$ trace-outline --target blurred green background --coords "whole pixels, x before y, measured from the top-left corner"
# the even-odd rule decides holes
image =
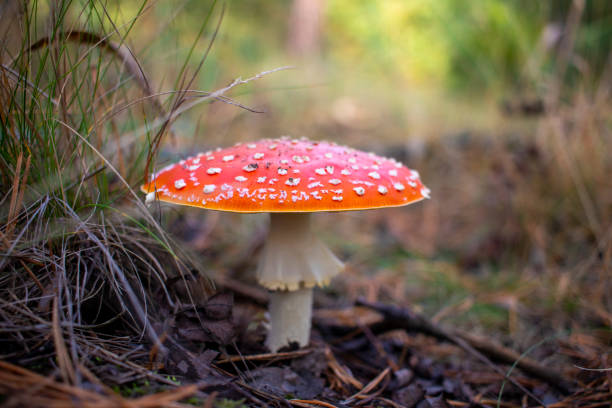
[[[245,0],[214,3],[209,1],[159,2],[148,4],[127,40],[141,60],[155,87],[161,90],[173,89],[174,79],[197,41],[191,57],[192,69],[206,51],[223,7],[225,11],[218,35],[195,85],[199,90],[213,90],[225,85],[238,76],[246,77],[267,69],[288,65],[295,66],[293,70],[276,74],[233,92],[240,102],[267,112],[257,116],[237,109],[220,107],[212,113],[200,110],[178,122],[183,136],[192,135],[213,145],[224,139],[256,138],[288,133],[316,138],[341,139],[348,136],[337,127],[350,129],[351,134],[365,143],[373,137],[400,140],[437,136],[463,128],[496,128],[502,102],[527,102],[545,97],[568,34],[575,37],[572,52],[574,56],[563,78],[564,83],[585,86],[596,83],[607,61],[612,34],[612,4],[605,0],[584,1],[575,35],[568,26],[573,1],[536,2],[523,0],[443,1],[408,1],[392,0],[383,2],[332,0],[262,2]],[[139,13],[141,2],[117,2],[107,9],[119,27],[124,27]],[[199,30],[214,5],[210,22],[198,38]],[[197,115],[207,115],[206,120],[196,121]]]

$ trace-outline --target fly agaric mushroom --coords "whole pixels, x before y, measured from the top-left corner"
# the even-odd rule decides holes
[[[429,197],[429,190],[420,181],[418,172],[407,168],[395,160],[332,143],[283,138],[274,140],[268,139],[199,154],[162,169],[141,189],[147,194],[147,202],[155,200],[215,210],[245,213],[271,212],[270,231],[258,264],[256,275],[259,283],[271,291],[269,310],[271,327],[266,344],[273,352],[293,342],[303,346],[308,345],[311,322],[313,286],[327,284],[329,280],[343,269],[343,264],[310,230],[310,213],[324,211],[339,211],[360,210],[407,205]]]

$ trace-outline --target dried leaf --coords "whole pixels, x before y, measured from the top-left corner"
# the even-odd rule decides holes
[[[216,294],[209,298],[204,308],[205,310],[206,317],[210,319],[217,320],[227,319],[231,318],[233,305],[233,294],[230,292]]]

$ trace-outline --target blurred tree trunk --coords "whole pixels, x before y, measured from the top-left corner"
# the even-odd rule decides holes
[[[293,0],[289,19],[288,42],[288,52],[292,55],[298,57],[307,57],[317,54],[320,50],[321,28],[321,19],[323,0]]]
[[[17,53],[23,37],[21,24],[23,13],[23,6],[21,1],[17,0],[0,0],[0,62],[5,63],[11,60],[15,55]]]

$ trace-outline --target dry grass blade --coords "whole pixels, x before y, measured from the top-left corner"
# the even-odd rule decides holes
[[[17,197],[18,197],[20,176],[22,162],[23,158],[23,154],[21,152],[17,158],[17,162],[15,168],[15,174],[13,179],[13,183],[10,203],[9,206],[9,212],[8,221],[6,227],[5,235],[9,240],[12,234],[12,230],[15,224],[15,213]]]
[[[21,175],[23,158],[23,153],[20,153],[17,159],[17,163],[15,167],[15,174],[13,178],[12,190],[11,197],[5,230],[3,234],[7,240],[11,240],[12,233],[17,221],[17,213],[23,202],[23,197],[26,186],[31,163],[31,155],[28,155],[23,173],[23,176]]]
[[[18,406],[20,402],[24,406],[36,406],[63,407],[74,406],[74,400],[78,401],[85,407],[92,406],[112,406],[103,404],[107,399],[107,397],[76,387],[56,382],[51,378],[47,378],[33,372],[24,368],[19,367],[6,362],[0,361],[0,388],[5,395],[8,396],[8,405]],[[34,400],[33,404],[30,400]]]
[[[271,353],[267,353],[252,355],[247,355],[243,356],[239,355],[233,356],[227,356],[215,361],[218,364],[233,362],[250,361],[257,361],[280,360],[291,359],[304,356],[311,353],[313,350],[306,349],[304,350],[299,350],[288,352]]]
[[[104,395],[78,387],[67,385],[42,376],[33,372],[0,360],[0,391],[7,398],[4,402],[5,406],[16,406],[65,408],[77,406],[85,408],[113,408],[119,406],[129,408],[187,407],[187,405],[178,402],[191,396],[198,391],[198,385],[189,385],[134,399],[127,399],[116,394]]]
[[[58,300],[57,296],[53,298],[52,327],[53,338],[55,347],[57,361],[64,381],[69,384],[75,384],[76,377],[72,362],[68,353],[60,325],[59,318]]]
[[[358,392],[354,394],[344,401],[345,404],[349,404],[357,399],[366,398],[370,396],[366,395],[370,392],[380,384],[382,380],[386,378],[389,374],[392,368],[388,367],[385,369],[372,380]]]
[[[337,406],[327,402],[316,400],[315,400],[293,399],[288,401],[295,406],[305,407],[318,406],[328,408],[337,408]]]
[[[335,376],[343,383],[354,387],[358,389],[363,389],[364,385],[360,381],[354,377],[350,371],[344,366],[339,363],[331,351],[330,347],[326,347],[325,352],[329,367],[332,371]]]
[[[503,408],[520,408],[521,405],[490,399],[480,399],[478,402],[479,405],[484,406],[493,406]],[[446,400],[446,403],[452,407],[470,407],[474,406],[474,403],[465,402],[452,400]]]
[[[147,78],[141,66],[130,49],[124,44],[120,44],[109,40],[108,36],[104,37],[91,32],[74,30],[69,32],[59,32],[54,34],[67,41],[74,42],[80,44],[86,44],[105,49],[113,54],[122,61],[129,74],[136,79],[136,81],[146,95],[153,95],[153,91]],[[25,52],[33,52],[50,45],[51,41],[49,37],[43,37],[29,47]],[[157,98],[153,97],[152,99],[154,106],[160,114],[165,114],[165,110]],[[78,65],[79,61],[74,64]]]
[[[35,283],[42,293],[44,291],[44,287],[42,285],[40,281],[28,266],[24,261],[25,260],[21,259],[19,261],[24,269]]]

